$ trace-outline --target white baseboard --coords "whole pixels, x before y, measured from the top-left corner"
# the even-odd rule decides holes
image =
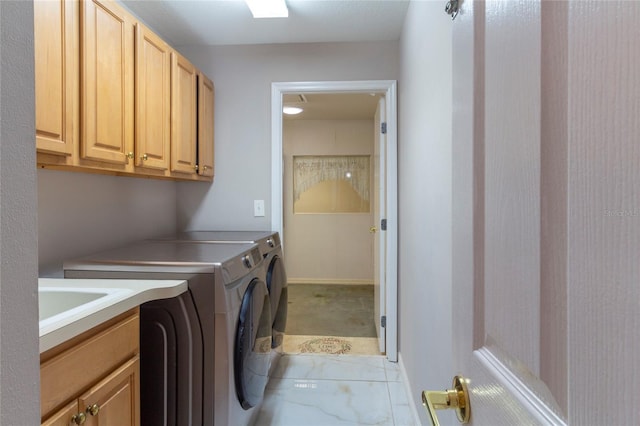
[[[328,279],[322,278],[288,278],[286,283],[295,285],[302,284],[313,284],[336,285],[372,285],[374,284],[372,279],[338,279],[332,278]]]
[[[398,362],[403,384],[404,384],[405,391],[409,404],[413,419],[415,425],[420,425],[421,423],[415,400],[414,400],[408,376],[406,371],[401,352],[398,352]]]

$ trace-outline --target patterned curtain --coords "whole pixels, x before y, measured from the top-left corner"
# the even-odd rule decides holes
[[[302,193],[321,182],[342,180],[347,181],[363,200],[368,201],[370,188],[370,156],[293,156],[294,192],[294,200],[298,201]]]

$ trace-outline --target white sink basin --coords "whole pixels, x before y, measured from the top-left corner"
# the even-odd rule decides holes
[[[39,289],[39,322],[51,317],[81,306],[110,294],[107,292],[101,292],[88,290],[62,289]]]
[[[39,286],[39,323],[41,329],[50,325],[82,317],[94,312],[132,293],[132,290],[125,288],[111,288],[83,286],[74,287],[58,286]]]
[[[39,320],[40,352],[42,353],[118,315],[149,301],[173,297],[187,291],[187,282],[182,280],[129,280],[107,279],[72,279],[40,278],[38,282],[39,286]]]

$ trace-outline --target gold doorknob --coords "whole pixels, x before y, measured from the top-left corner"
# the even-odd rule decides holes
[[[134,153],[133,152],[129,152],[126,154],[126,158],[131,159],[135,158],[134,157]]]
[[[86,411],[93,416],[95,416],[99,413],[100,409],[100,406],[96,403],[92,405],[87,407]]]
[[[433,425],[434,426],[439,426],[436,410],[443,409],[455,409],[459,422],[465,424],[469,422],[471,410],[467,385],[467,380],[461,376],[455,376],[453,380],[453,389],[442,391],[422,391],[422,400]]]
[[[143,154],[141,157],[142,160],[144,161],[148,160],[148,156],[147,154]]]
[[[376,233],[377,231],[377,227],[373,226],[371,228],[370,226],[369,232],[372,233]]]
[[[77,414],[72,416],[71,421],[77,425],[81,425],[85,423],[86,419],[86,417],[84,413],[79,413]]]

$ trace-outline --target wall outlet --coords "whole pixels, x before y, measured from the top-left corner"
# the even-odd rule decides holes
[[[265,215],[265,207],[264,200],[254,200],[254,217],[264,217]]]

